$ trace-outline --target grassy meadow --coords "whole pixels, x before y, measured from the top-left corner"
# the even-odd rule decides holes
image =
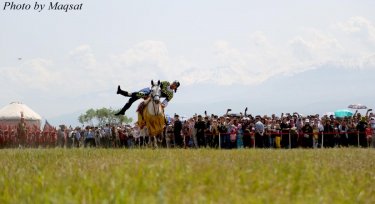
[[[199,150],[171,149],[134,149],[130,150],[122,149],[8,149],[0,151],[0,203],[375,203],[375,150],[371,149],[279,150],[256,150],[252,149],[234,150],[217,150],[203,149]]]

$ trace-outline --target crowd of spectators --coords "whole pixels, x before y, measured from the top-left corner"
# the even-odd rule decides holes
[[[204,147],[233,149],[238,148],[320,148],[347,147],[351,146],[356,147],[375,147],[375,139],[372,140],[375,130],[375,115],[368,111],[365,117],[358,112],[352,117],[336,118],[332,115],[319,117],[319,115],[315,115],[303,116],[297,113],[289,114],[282,114],[279,117],[274,114],[270,116],[265,115],[249,116],[227,114],[223,116],[210,115],[197,115],[186,120],[182,125],[182,132],[181,136],[174,131],[175,145],[182,147],[193,147],[197,148]],[[175,121],[179,121],[178,115],[175,115]],[[183,143],[179,142],[183,139]]]
[[[219,148],[226,149],[249,148],[317,148],[350,147],[375,147],[375,117],[370,108],[364,116],[356,112],[352,117],[337,118],[332,115],[319,116],[318,114],[305,116],[298,113],[266,116],[241,114],[225,114],[221,116],[204,114],[200,115],[195,114],[192,118],[182,119],[177,114],[170,120],[166,122],[166,127],[163,136],[159,137],[162,147],[173,148]],[[146,148],[150,142],[146,127],[141,129],[136,122],[133,126],[127,125],[107,125],[99,127],[87,126],[83,128],[79,127],[74,128],[61,125],[57,128],[48,128],[41,131],[35,128],[19,125],[18,127],[8,128],[0,127],[0,148],[25,147],[64,147],[68,148],[83,147],[124,148]]]

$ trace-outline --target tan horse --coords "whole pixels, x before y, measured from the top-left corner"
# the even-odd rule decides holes
[[[148,130],[148,134],[150,137],[150,142],[152,138],[154,141],[154,146],[157,147],[157,137],[162,135],[165,125],[165,119],[163,109],[160,102],[160,97],[161,91],[160,82],[159,80],[157,85],[156,83],[155,85],[153,81],[151,81],[152,88],[151,89],[151,97],[143,102],[143,106],[144,106],[143,110],[139,110],[138,115],[138,124],[139,124],[141,128],[145,126],[146,126]]]

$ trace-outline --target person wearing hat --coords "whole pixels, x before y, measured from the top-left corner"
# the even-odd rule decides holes
[[[301,129],[303,133],[302,142],[302,146],[306,148],[313,148],[313,129],[311,125],[310,126],[310,121],[307,117],[307,119],[305,119],[304,125]]]
[[[118,84],[117,93],[126,97],[131,97],[128,101],[124,106],[119,112],[115,114],[116,116],[121,115],[125,115],[125,113],[131,106],[134,102],[141,98],[146,99],[148,98],[152,90],[148,87],[145,88],[140,90],[141,91],[131,93],[123,90],[121,88]],[[167,106],[169,101],[173,98],[173,93],[176,93],[177,89],[180,85],[179,81],[175,80],[175,81],[171,83],[167,81],[162,81],[160,85],[161,89],[161,98],[165,98],[165,99],[162,103],[163,109]]]

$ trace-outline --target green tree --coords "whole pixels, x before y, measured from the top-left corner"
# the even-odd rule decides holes
[[[95,110],[91,108],[92,109],[87,110],[85,116],[88,123],[93,126],[94,124],[93,119],[95,118],[96,112]]]
[[[118,112],[120,110],[114,110],[111,108],[107,108],[103,107],[103,108],[93,110],[92,108],[88,110],[83,114],[82,114],[78,117],[78,121],[82,124],[88,124],[92,126],[96,125],[100,126],[104,126],[106,124],[128,124],[132,123],[133,119],[126,116],[115,116],[114,114]]]
[[[111,120],[109,120],[109,115],[111,114],[111,110],[106,108],[100,108],[102,109],[97,109],[96,112],[96,118],[98,122],[99,127],[100,126],[103,126],[108,123],[109,125],[111,122]]]

